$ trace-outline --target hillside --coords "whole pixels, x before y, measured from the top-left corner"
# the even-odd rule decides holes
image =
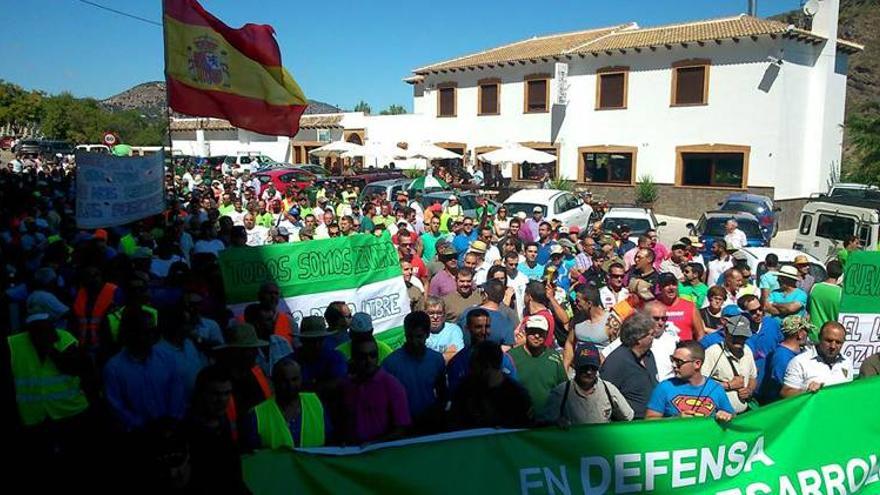
[[[165,83],[161,81],[143,83],[101,101],[102,106],[110,111],[129,110],[136,110],[149,117],[153,117],[163,115],[165,111]],[[320,101],[309,100],[309,106],[304,114],[313,114],[334,113],[344,111],[334,106]]]

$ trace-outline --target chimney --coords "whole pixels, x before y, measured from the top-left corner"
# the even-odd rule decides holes
[[[749,0],[748,3],[748,15],[754,17],[758,16],[757,15],[757,0]]]
[[[840,0],[818,0],[818,9],[812,20],[812,33],[825,38],[832,42],[836,43],[838,32],[838,27]]]

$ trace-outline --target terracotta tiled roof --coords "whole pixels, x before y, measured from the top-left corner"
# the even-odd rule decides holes
[[[825,39],[808,31],[795,28],[781,22],[742,15],[737,16],[641,29],[634,23],[614,27],[534,38],[420,68],[413,71],[417,76],[443,70],[451,70],[493,64],[557,57],[652,47],[764,36],[778,36],[789,37],[812,43],[820,43]],[[839,40],[838,49],[850,53],[861,51],[865,47],[846,40]]]
[[[189,131],[201,129],[206,130],[235,130],[236,128],[226,120],[222,119],[208,118],[188,118],[184,119],[174,119],[171,123],[171,131]],[[300,120],[300,128],[342,128],[342,114],[316,114],[312,115],[303,115]]]
[[[342,128],[342,114],[318,114],[314,115],[305,115],[300,118],[300,128],[319,128],[323,129],[328,128]]]

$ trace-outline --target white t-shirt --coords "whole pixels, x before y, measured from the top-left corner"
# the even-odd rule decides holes
[[[260,246],[265,245],[267,241],[268,229],[263,226],[255,225],[253,229],[249,230],[246,230],[247,234],[246,246]]]
[[[610,311],[615,305],[628,297],[629,293],[627,287],[622,287],[619,292],[615,293],[607,286],[600,288],[599,293],[602,304],[605,309]]]
[[[726,260],[717,259],[709,262],[708,265],[707,285],[711,286],[716,285],[719,278],[725,271],[733,267],[733,261],[731,257]]]
[[[810,347],[792,359],[788,365],[783,382],[787,386],[804,391],[810,382],[816,382],[826,385],[833,385],[853,381],[853,363],[850,357],[845,356],[841,353],[830,367],[819,356],[815,347]]]
[[[737,376],[742,376],[744,380],[744,386],[748,387],[757,377],[757,370],[752,351],[748,346],[744,346],[743,356],[738,359],[720,345],[712,345],[705,350],[705,358],[701,371],[704,376],[720,381],[731,381]],[[726,391],[727,397],[738,414],[748,409],[748,405],[740,400],[736,390]]]
[[[243,226],[243,219],[247,212],[243,210],[244,211],[238,212],[234,210],[229,213],[226,216],[230,217],[233,221],[233,225],[238,226]]]
[[[744,248],[747,244],[747,237],[745,233],[741,230],[737,228],[731,233],[725,234],[724,240],[728,243],[733,245],[737,249]]]

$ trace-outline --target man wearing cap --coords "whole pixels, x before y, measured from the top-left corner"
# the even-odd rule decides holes
[[[487,244],[481,240],[475,240],[470,245],[467,253],[463,259],[463,266],[474,270],[474,285],[481,286],[486,281],[488,270],[492,265],[485,261],[485,255],[488,249]]]
[[[728,246],[724,240],[716,240],[712,245],[711,249],[714,259],[710,261],[707,266],[707,284],[711,286],[720,283],[721,277],[724,272],[733,267],[734,262],[729,253],[734,250],[732,245]]]
[[[458,257],[455,249],[450,243],[444,243],[438,247],[438,259],[443,265],[443,269],[435,274],[430,281],[428,294],[432,296],[443,297],[455,291],[457,286],[456,281],[456,277],[458,270]]]
[[[448,197],[446,205],[443,209],[443,213],[451,217],[463,216],[464,214],[463,209],[459,203],[456,194],[452,194]]]
[[[347,359],[335,348],[324,343],[327,337],[335,336],[335,332],[329,332],[324,318],[317,316],[309,316],[302,319],[298,336],[302,344],[295,352],[294,357],[301,367],[304,390],[316,392],[325,401],[332,397],[340,382],[346,375],[348,371]]]
[[[721,385],[736,413],[743,413],[749,408],[748,401],[752,398],[757,386],[757,369],[751,349],[746,344],[746,340],[752,337],[750,321],[745,316],[739,315],[728,319],[724,328],[724,342],[708,347],[705,351],[705,358],[701,371],[703,375],[716,381]]]
[[[680,240],[688,246],[688,256],[689,262],[702,264],[705,270],[707,265],[702,254],[702,251],[705,245],[698,236],[692,236],[683,238]]]
[[[725,235],[723,239],[727,244],[732,246],[734,250],[737,250],[747,246],[748,240],[746,234],[738,228],[738,222],[732,218],[725,222]]]
[[[426,343],[431,331],[432,320],[425,312],[416,311],[407,315],[404,319],[405,344],[390,354],[382,364],[382,368],[396,378],[403,386],[406,391],[410,414],[416,427],[426,432],[439,430],[443,410],[447,399],[446,386],[446,364],[442,354],[427,347]]]
[[[686,254],[687,246],[679,241],[673,244],[671,248],[670,258],[661,261],[659,271],[662,273],[672,273],[679,282],[684,280],[683,266],[686,262]]]
[[[544,345],[548,333],[549,325],[547,320],[544,316],[536,315],[527,318],[524,325],[526,337],[525,345],[517,347],[510,352],[510,356],[517,368],[518,381],[528,390],[535,411],[542,411],[551,391],[559,384],[567,381],[567,375],[563,367],[561,355],[555,350]]]
[[[606,380],[614,384],[626,399],[634,413],[634,417],[639,419],[644,418],[647,404],[653,390],[657,384],[657,367],[651,349],[654,337],[654,320],[649,314],[642,312],[637,312],[624,320],[620,330],[620,338],[621,346],[611,352],[605,360],[600,369],[601,376]]]
[[[540,206],[535,206],[532,210],[532,216],[525,220],[523,224],[523,229],[526,229],[531,232],[534,237],[526,242],[537,242],[540,237],[539,230],[541,223],[545,222],[543,218],[543,208]]]
[[[352,347],[357,341],[373,339],[373,334],[374,330],[373,325],[372,318],[368,313],[358,312],[352,316],[350,325],[348,329],[350,340],[337,346],[336,350],[342,354],[347,360],[351,358],[351,351]],[[389,345],[382,341],[377,340],[378,356],[379,364],[381,364],[393,351]]]
[[[792,315],[805,316],[808,300],[807,294],[796,286],[800,280],[798,269],[793,266],[787,265],[780,268],[777,274],[777,278],[780,288],[771,292],[765,305],[765,311],[778,319],[780,323],[787,316]]]
[[[672,273],[663,273],[658,278],[658,289],[657,300],[665,306],[669,323],[675,328],[680,340],[699,340],[704,335],[705,331],[702,319],[699,314],[699,310],[692,301],[679,297],[678,288],[678,281]]]
[[[628,402],[615,385],[599,377],[600,353],[594,344],[589,342],[580,342],[575,349],[573,364],[575,372],[574,378],[558,385],[552,390],[544,407],[538,414],[539,423],[555,423],[564,429],[572,425],[609,423],[613,421],[632,421],[634,414]]]
[[[33,285],[33,289],[26,301],[27,310],[29,314],[47,313],[52,321],[61,328],[65,327],[63,320],[69,315],[70,308],[59,300],[56,295],[58,277],[54,269],[50,267],[41,267],[34,274]]]
[[[805,392],[816,392],[824,386],[850,382],[854,379],[854,369],[852,358],[843,354],[841,350],[846,339],[846,331],[841,323],[834,321],[829,321],[823,325],[819,333],[819,342],[814,346],[809,347],[803,352],[791,360],[786,370],[780,395],[785,398],[792,397]]]
[[[676,376],[663,381],[654,390],[648,402],[645,418],[651,420],[667,417],[705,417],[714,416],[717,421],[727,422],[733,418],[735,411],[723,389],[716,381],[705,377],[704,367],[705,351],[696,341],[681,341],[670,359]]]
[[[811,323],[805,319],[795,315],[786,317],[783,321],[781,331],[784,338],[770,354],[767,359],[767,370],[759,389],[757,396],[761,402],[765,404],[778,400],[782,389],[787,368],[792,359],[801,353],[803,348],[807,344],[809,334],[814,330]]]
[[[637,247],[637,244],[630,240],[631,231],[631,227],[625,224],[621,224],[616,227],[616,229],[611,233],[614,240],[614,250],[616,255],[623,257],[633,249]]]

